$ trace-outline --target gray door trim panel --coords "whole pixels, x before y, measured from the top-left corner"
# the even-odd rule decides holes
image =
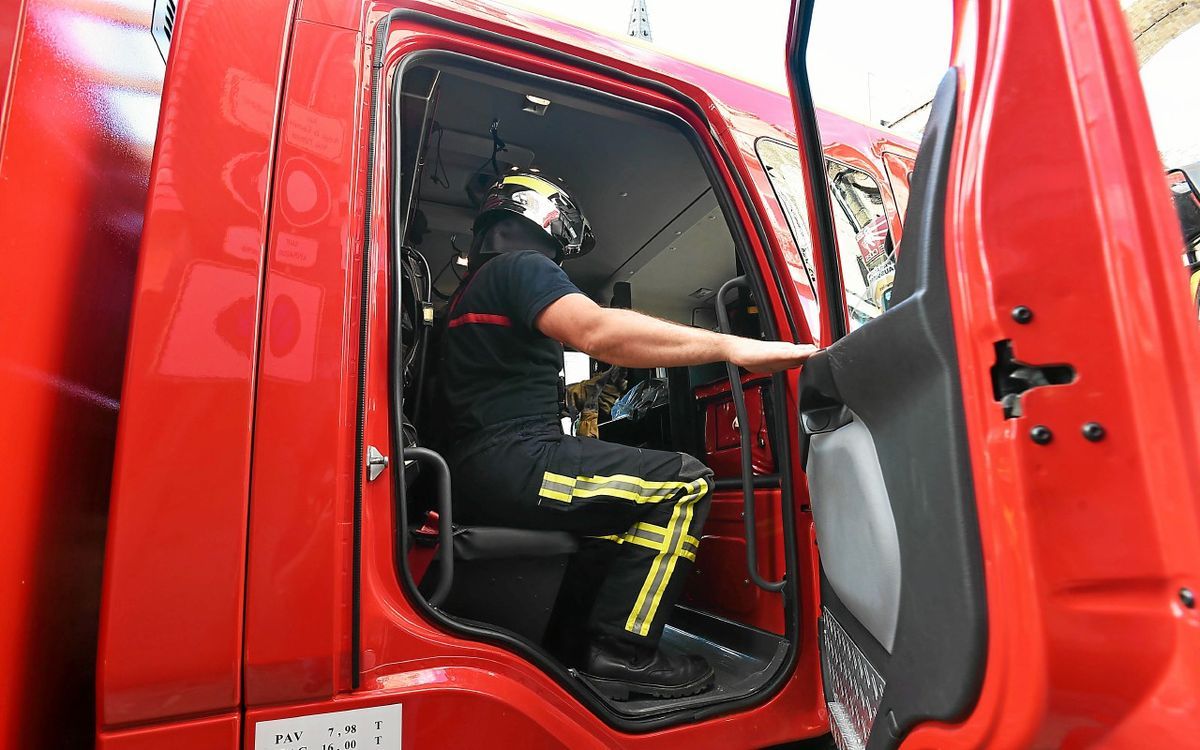
[[[890,654],[894,645],[900,608],[901,566],[899,538],[890,500],[873,438],[867,426],[857,418],[833,432],[812,435],[806,469],[821,561],[828,582],[844,605]]]

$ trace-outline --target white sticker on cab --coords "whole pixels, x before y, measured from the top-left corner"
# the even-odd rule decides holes
[[[401,750],[402,705],[391,705],[293,717],[260,722],[255,727],[255,750]]]

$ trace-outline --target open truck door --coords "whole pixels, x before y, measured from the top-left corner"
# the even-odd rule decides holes
[[[951,63],[933,98],[913,177],[890,305],[859,327],[850,325],[839,253],[836,247],[806,60],[814,1],[793,3],[787,56],[819,271],[825,350],[809,361],[800,377],[799,420],[821,566],[819,650],[831,727],[840,748],[1089,746],[1124,747],[1188,744],[1185,725],[1164,719],[1170,710],[1195,710],[1196,667],[1183,659],[1196,645],[1195,469],[1197,390],[1184,363],[1198,352],[1186,294],[1176,281],[1176,235],[1127,32],[1117,2],[956,2]]]
[[[981,682],[987,638],[987,601],[955,339],[944,259],[943,209],[956,107],[957,75],[952,70],[938,88],[914,178],[906,231],[890,307],[875,319],[843,337],[807,364],[801,379],[800,416],[821,567],[822,602],[820,644],[831,725],[849,747],[864,746],[882,706],[885,733],[899,735],[923,715],[956,716],[968,707]]]

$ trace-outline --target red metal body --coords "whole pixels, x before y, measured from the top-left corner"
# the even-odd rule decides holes
[[[235,723],[241,700],[248,503],[262,287],[272,168],[291,12],[281,4],[249,3],[227,8],[223,4],[200,2],[183,5],[167,70],[136,285],[108,527],[98,673],[98,723],[103,727],[156,723],[167,717],[227,715]],[[110,747],[124,747],[123,731],[102,738]]]
[[[63,747],[90,744],[101,570],[126,340],[164,65],[148,30],[150,13],[120,5],[19,0],[0,3],[0,250],[7,269],[0,277],[0,444],[5,474],[0,520],[5,536],[0,558],[0,747],[18,747],[30,740],[32,730],[49,729]]]
[[[361,687],[351,673],[353,522],[359,336],[367,335],[366,441],[388,445],[386,138],[376,144],[373,205],[366,205],[374,29],[393,5],[359,0],[182,1],[166,73],[145,27],[149,13],[35,0],[0,7],[0,202],[14,272],[1,302],[5,324],[1,394],[9,472],[0,563],[0,745],[69,726],[109,750],[252,748],[258,721],[402,701],[405,747],[760,747],[818,735],[827,729],[816,648],[817,553],[805,489],[759,491],[760,568],[769,578],[784,571],[780,514],[767,511],[792,502],[801,551],[794,563],[803,596],[798,663],[784,687],[756,707],[652,732],[628,735],[603,722],[542,671],[506,649],[449,634],[423,617],[394,575],[394,507],[389,472],[362,489]],[[1200,349],[1186,292],[1178,283],[1176,231],[1117,3],[957,0],[953,62],[964,79],[945,231],[989,596],[989,653],[982,697],[960,726],[919,726],[905,748],[1187,746],[1200,715],[1197,612],[1178,603],[1177,590],[1200,586]],[[829,311],[820,302],[755,147],[756,138],[796,140],[788,98],[650,50],[551,20],[475,2],[404,1],[413,12],[391,27],[384,57],[385,78],[404,55],[426,49],[455,51],[515,69],[574,82],[675,114],[698,134],[703,149],[730,155],[718,179],[745,181],[733,210],[747,226],[762,221],[765,243],[750,232],[752,258],[777,283],[760,303],[797,341],[827,341]],[[723,602],[729,614],[780,633],[777,597],[735,581],[722,561],[744,557],[738,497],[718,493],[708,529],[715,552],[702,552],[693,603]],[[889,226],[897,242],[914,154],[911,144],[834,116],[821,116],[826,156],[868,172],[883,189]],[[1011,337],[1021,358],[1072,363],[1081,374],[1065,389],[1036,391],[1025,402],[1061,439],[1044,448],[1023,438],[1027,420],[1003,421],[989,390],[993,341]],[[102,29],[137,43],[104,45],[102,53],[73,29]],[[1111,438],[1096,445],[1079,439],[1077,425],[1101,419]],[[367,331],[359,330],[362,263],[370,263]],[[1037,309],[1037,324],[1018,329],[1006,312],[1021,303]],[[529,43],[619,72],[609,75],[519,45]],[[719,407],[713,421],[713,448],[728,443]],[[796,414],[796,377],[777,406]],[[92,663],[96,663],[96,725],[90,715]],[[381,133],[390,115],[378,91]]]
[[[158,151],[155,182],[148,205],[142,265],[177,270],[155,274],[155,295],[139,311],[131,332],[130,391],[142,394],[126,404],[111,523],[101,677],[101,738],[116,748],[136,736],[120,726],[180,719],[190,714],[223,714],[236,721],[240,707],[330,700],[349,689],[349,570],[357,291],[362,238],[367,63],[363,28],[335,28],[329,6],[309,5],[274,45],[253,44],[242,66],[220,61],[206,51],[205,5],[184,7],[163,112],[211,109],[223,114],[221,121],[163,117],[160,136],[164,144],[202,141],[213,153]],[[392,577],[389,488],[382,482],[367,498],[365,522],[364,666],[370,679],[383,686],[418,665],[437,665],[440,674],[460,661],[492,660],[488,674],[520,674],[541,693],[562,693],[534,668],[504,651],[447,638],[423,622],[405,602]],[[729,114],[718,133],[751,181],[761,211],[773,211],[776,245],[760,249],[763,263],[792,267],[791,301],[776,299],[776,311],[815,299],[778,205],[752,146],[756,136],[790,139],[787,100],[694,66],[645,53],[654,59],[640,61],[699,100]],[[390,41],[391,57],[420,48],[460,50],[520,68],[605,88],[600,82],[501,47],[486,50],[470,39],[418,27]],[[815,652],[807,648],[792,699],[775,701],[780,716],[770,742],[820,732],[825,724],[815,686]],[[556,40],[574,53],[584,52],[576,31],[552,22],[426,6],[469,26]],[[173,342],[162,330],[189,332],[192,372],[162,372]],[[169,652],[203,644],[160,670],[147,662],[158,656],[137,647],[170,629]],[[711,126],[660,95],[608,85],[614,93],[672,108],[704,134]],[[212,415],[201,432],[162,432],[173,421],[194,421],[197,408]],[[124,538],[163,539],[185,534],[206,547],[139,545]],[[383,414],[385,381],[381,373],[371,378],[370,414]],[[155,471],[146,457],[168,447],[185,458]],[[172,513],[152,513],[165,481],[174,484]],[[262,7],[240,19],[245,29],[276,22]],[[588,732],[612,732],[588,714]],[[278,68],[283,44],[290,44],[287,71]],[[211,237],[182,247],[169,239]],[[222,138],[204,138],[199,131],[217,127]],[[369,417],[369,430],[383,429],[383,418]],[[181,200],[180,175],[194,193]],[[779,539],[778,527],[764,530],[762,539]],[[708,93],[700,84],[722,91],[728,102]],[[759,623],[778,629],[778,613]],[[868,129],[846,128],[866,142]],[[434,706],[441,691],[426,687]]]
[[[1200,581],[1200,441],[1200,384],[1191,373],[1200,358],[1200,341],[1172,251],[1181,247],[1178,225],[1161,186],[1164,180],[1128,34],[1117,2],[1012,3],[959,0],[952,61],[964,73],[946,219],[951,286],[989,596],[989,653],[983,692],[973,714],[958,727],[923,727],[909,737],[905,747],[1182,747],[1196,744],[1190,722],[1200,715],[1200,615],[1181,603],[1180,591]],[[1030,392],[1023,419],[1005,421],[987,396],[987,371],[996,359],[987,342],[1007,338],[1028,362],[1072,362],[1079,375],[1070,386]],[[1050,425],[1061,438],[1043,448],[1027,438],[1036,423]],[[1079,428],[1090,419],[1104,424],[1108,436],[1098,444],[1081,439]],[[1037,322],[1022,328],[1008,313],[1022,303],[1037,311]]]
[[[740,433],[728,380],[695,389],[695,398],[704,404],[705,463],[714,470],[715,478],[741,477]],[[771,474],[777,471],[775,449],[771,442],[765,402],[770,379],[743,377],[746,408],[750,421],[751,451],[751,465],[755,475]]]
[[[1162,747],[1195,745],[1191,723],[1198,715],[1197,612],[1190,595],[1200,574],[1200,469],[1194,459],[1199,449],[1200,388],[1191,372],[1200,355],[1200,342],[1172,252],[1181,246],[1177,223],[1161,189],[1162,172],[1127,30],[1116,2],[1023,3],[983,0],[957,1],[951,61],[961,80],[945,215],[946,257],[988,592],[988,654],[982,692],[970,715],[954,726],[926,724],[905,737],[904,748]],[[1008,339],[1026,362],[1071,362],[1078,374],[1070,385],[1029,392],[1021,419],[1005,420],[990,391],[995,342]],[[1044,447],[1028,437],[1034,424],[1051,426],[1056,438]],[[1091,443],[1080,432],[1089,420],[1104,424],[1105,439]],[[1037,311],[1035,321],[1024,327],[1011,313],[1020,304]]]
[[[775,592],[767,592],[750,582],[746,576],[746,539],[743,514],[744,501],[740,490],[720,490],[714,493],[710,513],[705,525],[701,548],[682,600],[685,604],[778,634],[785,634],[781,594]],[[757,556],[757,568],[773,580],[779,580],[784,574],[783,520],[780,511],[782,494],[779,489],[755,489]]]
[[[746,539],[743,516],[744,501],[740,490],[715,492],[704,530],[701,549],[684,595],[684,603],[776,633],[784,633],[782,598],[778,593],[764,591],[750,581],[745,575]],[[717,478],[741,478],[740,434],[728,379],[694,389],[694,397],[703,406],[705,450],[703,459]],[[775,581],[784,574],[784,533],[780,489],[755,489],[758,569]],[[750,424],[751,469],[755,475],[773,474],[779,470],[764,403],[769,397],[769,379],[747,375],[742,378],[745,402]]]

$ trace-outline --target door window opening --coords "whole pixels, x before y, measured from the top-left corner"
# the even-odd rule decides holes
[[[578,195],[599,240],[593,253],[563,267],[579,289],[603,304],[632,307],[684,325],[713,319],[717,288],[736,275],[751,279],[742,294],[726,300],[737,333],[764,338],[776,325],[760,298],[762,279],[746,264],[745,232],[729,222],[728,198],[696,136],[674,118],[586,90],[447,53],[428,53],[397,76],[394,189],[408,219],[397,228],[409,252],[423,257],[411,266],[428,277],[430,315],[441,319],[462,280],[454,262],[469,241],[475,202],[497,172],[516,165],[562,176]],[[675,699],[612,701],[575,673],[571,645],[551,638],[558,607],[552,594],[536,608],[513,606],[512,596],[529,591],[528,585],[495,599],[500,586],[491,584],[469,596],[456,596],[454,589],[478,572],[494,577],[503,559],[462,557],[440,610],[426,612],[463,634],[502,642],[538,664],[612,722],[642,729],[673,722],[705,706],[733,709],[758,700],[786,676],[799,622],[784,606],[784,596],[796,596],[790,574],[783,593],[730,589],[723,581],[745,577],[744,543],[735,549],[701,544],[697,564],[664,630],[664,643],[680,652],[715,650],[708,661],[719,666],[715,690]],[[635,405],[628,417],[598,423],[599,437],[609,442],[692,453],[711,465],[721,459],[706,440],[705,413],[714,375],[699,368],[624,372],[624,382],[658,394]],[[771,407],[784,380],[775,377],[755,386],[762,409],[755,414],[762,454],[773,462],[755,482],[764,575],[783,578],[795,543],[791,507],[781,501],[787,462],[775,467],[772,450],[785,447],[780,418]],[[438,524],[426,522],[434,477],[405,475],[403,517],[397,548],[400,579],[415,578],[424,597],[439,591]],[[433,370],[416,370],[402,386],[404,405],[430,398]],[[404,441],[437,445],[438,416],[428,409]],[[742,504],[730,483],[740,479],[717,476],[714,503]],[[574,356],[564,370],[603,374],[607,366]],[[552,103],[537,114],[525,110],[530,94]],[[574,550],[560,543],[564,561]],[[484,610],[490,600],[498,608],[490,614]],[[730,647],[742,656],[729,660]]]

